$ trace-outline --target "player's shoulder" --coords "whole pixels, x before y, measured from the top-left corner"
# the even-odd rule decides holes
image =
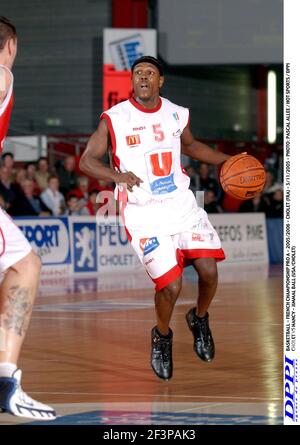
[[[9,68],[3,65],[0,65],[0,105],[2,106],[9,101],[12,93],[13,83],[13,75]]]
[[[161,97],[161,99],[165,109],[171,110],[174,112],[176,112],[185,113],[189,111],[188,108],[182,106],[174,103],[170,101],[170,100],[163,97]]]
[[[112,116],[116,116],[121,115],[125,113],[128,113],[129,107],[129,100],[125,100],[113,106],[107,110],[102,113],[103,116],[107,115],[111,117]]]

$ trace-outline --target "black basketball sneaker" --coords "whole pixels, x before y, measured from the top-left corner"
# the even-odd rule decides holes
[[[170,328],[168,336],[161,336],[156,326],[151,331],[152,348],[151,355],[151,365],[153,370],[158,377],[165,380],[169,380],[172,376],[173,369],[172,352],[172,345],[173,333]]]
[[[199,318],[196,314],[196,308],[193,308],[186,314],[186,318],[189,328],[193,334],[194,338],[194,349],[199,358],[204,361],[209,362],[213,360],[215,353],[215,349],[214,342],[211,331],[209,327],[209,323],[208,319],[209,317],[208,313],[203,317]]]

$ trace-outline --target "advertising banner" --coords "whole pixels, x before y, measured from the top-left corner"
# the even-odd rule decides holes
[[[265,213],[245,213],[243,214],[210,214],[209,218],[220,238],[226,257],[226,264],[235,263],[239,264],[244,263],[268,263],[267,233],[266,228]]]
[[[16,218],[15,222],[21,230],[32,246],[33,250],[40,256],[43,265],[42,274],[48,276],[59,275],[70,272],[71,268],[71,255],[69,229],[69,222],[67,217],[47,218],[39,217],[41,218]]]

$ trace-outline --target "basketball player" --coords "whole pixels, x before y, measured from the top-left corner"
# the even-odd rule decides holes
[[[0,274],[5,276],[0,285],[0,410],[5,411],[17,416],[40,420],[48,420],[55,419],[55,411],[50,407],[32,399],[21,389],[21,370],[17,368],[17,364],[21,348],[30,320],[32,309],[38,286],[41,264],[39,257],[33,252],[30,245],[19,229],[5,212],[0,207]],[[13,103],[13,76],[11,72],[17,50],[17,38],[15,26],[4,17],[0,17],[0,154],[3,147],[3,142],[7,132]]]
[[[163,68],[157,59],[146,55],[136,60],[132,66],[132,83],[134,94],[132,98],[114,106],[102,114],[98,128],[91,137],[80,161],[80,168],[90,176],[116,182],[120,200],[124,192],[122,184],[125,185],[125,196],[122,200],[124,223],[132,245],[148,273],[156,285],[155,302],[157,324],[152,330],[152,342],[151,365],[157,376],[166,380],[172,378],[172,332],[169,325],[174,306],[181,289],[183,267],[190,264],[194,267],[199,277],[199,292],[197,306],[189,310],[186,316],[188,325],[194,336],[194,349],[200,359],[209,362],[214,358],[215,351],[213,338],[209,327],[207,311],[216,291],[217,285],[217,269],[216,262],[225,259],[218,235],[208,220],[206,212],[198,207],[194,196],[189,187],[190,180],[180,164],[181,144],[184,154],[203,162],[218,165],[230,157],[214,150],[206,145],[195,140],[189,128],[189,110],[177,105],[158,95],[164,82]],[[111,146],[114,169],[102,164],[100,159]]]

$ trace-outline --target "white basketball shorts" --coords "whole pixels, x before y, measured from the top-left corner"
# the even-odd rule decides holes
[[[139,238],[133,236],[131,242],[133,247],[144,267],[156,286],[156,291],[159,291],[181,275],[184,267],[191,265],[193,259],[202,258],[215,258],[217,262],[224,260],[225,256],[219,237],[217,233],[209,221],[205,216],[198,224],[193,226],[190,230],[176,234],[167,236],[160,236],[148,238]]]
[[[13,221],[9,215],[0,207],[0,273],[4,272],[8,268],[19,261],[31,252],[32,248],[30,244],[17,226]]]

